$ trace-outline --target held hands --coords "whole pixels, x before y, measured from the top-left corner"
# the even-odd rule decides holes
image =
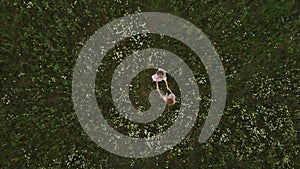
[[[172,93],[172,92],[168,85],[167,81],[165,81],[167,90],[171,93]],[[158,84],[158,80],[156,80],[156,88],[158,92],[160,90]]]

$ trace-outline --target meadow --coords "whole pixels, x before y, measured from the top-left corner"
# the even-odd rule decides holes
[[[33,0],[1,0],[0,51],[0,114],[1,118],[0,127],[0,168],[6,169],[27,168],[145,168],[246,168],[300,168],[299,158],[300,148],[299,142],[300,94],[300,40],[299,35],[300,21],[300,2],[295,0],[267,1],[231,0],[226,1],[200,0],[179,1],[175,0],[142,0],[136,1],[122,0],[110,1],[78,0],[74,1],[68,0],[47,1]],[[187,46],[172,38],[156,34],[130,37],[117,44],[104,58],[96,77],[96,94],[98,104],[109,124],[121,133],[134,137],[145,137],[145,133],[155,135],[171,126],[177,116],[179,104],[167,108],[160,118],[147,124],[134,123],[121,116],[114,107],[110,93],[111,79],[116,66],[127,56],[137,50],[152,48],[159,48],[169,50],[181,57],[193,72],[197,81],[202,100],[196,122],[189,134],[182,142],[167,152],[150,158],[132,159],[111,154],[95,144],[86,134],[79,123],[74,109],[72,97],[72,77],[75,64],[80,51],[86,42],[99,28],[120,17],[141,12],[158,12],[169,13],[185,19],[194,24],[204,32],[217,50],[225,70],[227,86],[227,100],[221,121],[212,136],[203,144],[198,143],[198,137],[209,110],[211,89],[207,73],[201,61]],[[145,110],[149,108],[148,95],[155,87],[150,78],[156,70],[150,69],[142,72],[132,80],[130,99],[137,109]],[[180,92],[175,80],[168,74],[169,84],[180,99]],[[162,84],[160,89],[167,91]]]

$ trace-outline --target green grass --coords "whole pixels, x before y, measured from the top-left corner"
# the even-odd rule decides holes
[[[0,98],[1,133],[0,138],[0,168],[168,168],[300,168],[299,158],[300,78],[299,33],[300,21],[299,4],[296,0],[284,1],[269,1],[265,3],[258,1],[231,1],[195,0],[186,2],[161,0],[141,1],[73,1],[17,1],[1,0],[0,51],[0,85],[1,89]],[[99,106],[108,122],[122,133],[142,137],[145,130],[155,134],[170,127],[176,115],[177,105],[166,110],[160,118],[148,124],[140,124],[132,122],[120,116],[114,108],[110,94],[110,82],[115,68],[123,59],[134,51],[151,47],[166,49],[180,56],[192,70],[197,80],[202,99],[197,122],[185,140],[171,150],[154,157],[142,159],[130,159],[114,155],[97,146],[82,130],[73,107],[71,86],[73,69],[78,55],[84,44],[96,30],[113,20],[125,15],[147,11],[152,11],[169,13],[186,19],[200,28],[208,36],[220,55],[226,74],[228,95],[222,120],[211,138],[205,144],[199,144],[197,140],[209,109],[210,97],[210,86],[207,74],[201,62],[187,46],[169,37],[149,34],[136,42],[132,40],[136,37],[125,39],[105,56],[96,79],[96,93]],[[149,93],[155,86],[148,77],[156,70],[147,70],[140,73],[132,82],[133,86],[130,95],[137,108],[146,109],[150,106],[147,97]],[[180,97],[179,89],[172,77],[168,75],[172,89]],[[125,48],[122,58],[112,59],[116,52],[121,50],[117,46]],[[142,41],[144,45],[137,45]]]

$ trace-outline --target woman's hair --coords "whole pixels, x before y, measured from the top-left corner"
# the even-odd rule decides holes
[[[166,100],[166,104],[169,105],[174,105],[175,104],[175,100],[172,96],[172,98],[167,98]]]
[[[156,73],[159,78],[163,78],[164,76],[164,72],[162,71],[157,71]]]

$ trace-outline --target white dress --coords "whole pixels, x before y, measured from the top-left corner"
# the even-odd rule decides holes
[[[154,81],[158,80],[156,81],[162,81],[162,80],[166,81],[167,79],[166,74],[166,70],[159,68],[158,67],[158,71],[162,71],[164,74],[164,78],[159,78],[156,73],[153,75],[152,76],[152,80]]]
[[[172,98],[172,94],[169,94],[168,96],[167,92],[165,96],[163,96],[163,100],[166,101],[168,97],[169,98]],[[174,99],[174,101],[176,97],[173,93]]]

